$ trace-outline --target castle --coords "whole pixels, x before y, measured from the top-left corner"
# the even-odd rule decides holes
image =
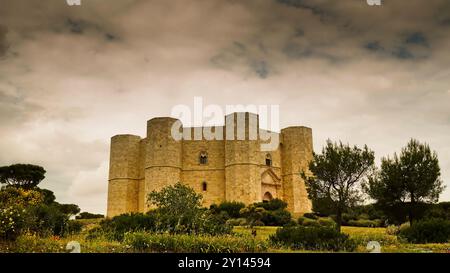
[[[189,186],[203,195],[203,205],[207,206],[225,201],[238,201],[248,204],[279,198],[287,202],[289,211],[296,216],[311,211],[311,203],[307,196],[305,186],[300,174],[307,166],[312,157],[312,130],[304,126],[283,128],[279,134],[260,129],[258,115],[250,113],[233,113],[225,117],[226,122],[224,126],[183,128],[181,122],[177,119],[165,117],[151,119],[147,123],[147,136],[143,138],[133,135],[117,135],[111,138],[110,163],[108,193],[107,216],[112,217],[127,212],[144,212],[151,208],[147,201],[148,193],[179,182]],[[276,148],[269,151],[261,151],[261,144],[265,141],[259,136],[268,132],[277,138]],[[229,132],[235,137],[239,134],[238,116],[245,116],[245,138],[230,138]],[[201,134],[207,129],[225,137],[208,140]],[[173,138],[173,129],[178,123],[185,137],[181,140]],[[256,126],[251,126],[252,120],[256,120]],[[200,131],[200,138],[194,138]],[[255,137],[251,137],[253,130]]]

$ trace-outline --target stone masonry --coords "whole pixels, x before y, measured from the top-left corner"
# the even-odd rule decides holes
[[[303,126],[283,128],[279,134],[279,144],[277,149],[265,152],[260,149],[262,141],[259,134],[263,132],[258,121],[256,130],[258,134],[256,138],[250,138],[251,127],[245,127],[245,140],[228,139],[225,135],[227,124],[220,128],[224,133],[222,140],[207,140],[203,137],[199,140],[195,140],[194,135],[205,128],[182,128],[184,134],[191,135],[191,139],[174,140],[171,133],[172,126],[180,120],[163,117],[150,119],[147,123],[147,136],[143,138],[132,135],[117,135],[111,138],[110,163],[108,193],[107,216],[112,217],[127,212],[145,212],[150,208],[147,199],[148,193],[179,182],[184,183],[203,195],[203,204],[207,206],[225,201],[238,201],[248,204],[279,198],[287,202],[289,211],[295,216],[311,211],[311,203],[307,196],[305,186],[300,174],[307,166],[312,157],[312,129]],[[226,116],[226,120],[232,120],[231,126],[236,128],[237,112]],[[260,119],[257,115],[250,113],[239,113],[245,116],[246,124],[251,118]],[[235,137],[238,130],[234,130]]]

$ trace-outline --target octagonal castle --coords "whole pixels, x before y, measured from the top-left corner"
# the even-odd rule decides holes
[[[283,128],[280,133],[269,132],[277,137],[277,148],[263,152],[260,145],[265,142],[261,135],[268,132],[259,128],[259,116],[251,113],[233,113],[225,117],[226,122],[224,126],[206,129],[223,135],[223,138],[208,140],[200,133],[200,137],[194,137],[205,128],[183,128],[179,120],[167,117],[153,118],[147,122],[147,136],[143,138],[133,135],[116,135],[111,138],[109,178],[107,208],[107,216],[112,217],[120,214],[132,212],[144,212],[151,208],[146,197],[152,191],[180,182],[192,188],[203,196],[203,205],[207,206],[225,201],[238,201],[247,204],[278,198],[287,202],[289,211],[295,216],[311,211],[311,203],[307,196],[305,186],[300,174],[307,166],[312,157],[313,150],[311,129],[303,126]],[[238,138],[238,116],[245,117],[245,138]],[[172,126],[179,124],[184,135],[183,139],[177,140],[172,137]],[[255,120],[256,130],[249,125],[251,120]],[[256,137],[251,137],[252,132],[257,132]]]

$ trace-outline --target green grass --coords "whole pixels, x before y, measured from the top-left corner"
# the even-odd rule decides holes
[[[15,244],[0,241],[0,252],[67,252],[66,247],[67,243],[71,241],[79,241],[82,253],[105,253],[128,252],[136,252],[125,243],[114,241],[110,241],[102,237],[91,240],[86,239],[88,230],[98,225],[99,219],[87,221],[82,220],[84,228],[81,233],[63,238],[53,237],[44,238],[30,235],[21,236]],[[387,234],[385,228],[353,227],[342,227],[342,232],[347,233],[353,239],[357,241],[358,245],[357,252],[368,252],[366,246],[369,241],[379,241],[382,247],[382,252],[393,253],[401,252],[408,253],[438,252],[440,253],[449,252],[450,248],[450,243],[442,244],[411,244],[399,241],[396,236]],[[257,233],[254,241],[266,244],[270,235],[275,233],[278,227],[255,227]],[[233,229],[235,240],[248,240],[251,236],[251,228],[239,226]],[[274,248],[269,247],[266,251],[279,253],[292,252],[310,252],[308,251],[294,251],[284,248]]]

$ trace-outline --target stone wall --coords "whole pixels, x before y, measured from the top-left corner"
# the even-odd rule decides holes
[[[246,126],[245,131],[246,140],[226,140],[227,127],[220,127],[218,133],[224,135],[224,140],[194,140],[195,132],[200,133],[204,128],[183,128],[184,136],[190,135],[192,140],[175,141],[171,136],[171,127],[179,121],[172,118],[155,118],[148,121],[146,138],[142,139],[138,136],[126,135],[114,136],[111,140],[111,152],[108,197],[108,218],[125,212],[146,211],[151,208],[146,200],[149,192],[180,182],[184,183],[203,195],[203,205],[207,206],[225,201],[239,201],[248,204],[262,201],[264,193],[269,192],[273,198],[283,198],[288,204],[288,209],[296,215],[311,211],[311,202],[308,200],[304,184],[300,177],[300,172],[305,169],[312,156],[312,132],[310,128],[302,127],[291,127],[283,129],[279,135],[281,143],[276,151],[264,152],[260,150],[260,140],[249,140],[253,128]],[[208,160],[206,164],[201,164],[199,158],[201,152],[207,153]],[[244,117],[246,122],[258,116],[246,113]],[[227,126],[235,127],[234,136],[237,137],[236,123],[227,122]],[[266,166],[266,157],[270,154],[272,166]],[[257,137],[260,132],[257,122],[256,127]],[[236,113],[226,117],[236,117]],[[206,181],[206,191],[202,186]]]

